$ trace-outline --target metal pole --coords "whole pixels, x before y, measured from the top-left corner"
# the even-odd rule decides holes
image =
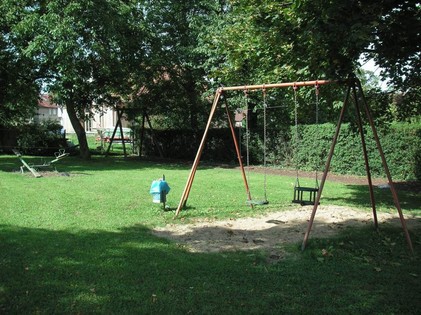
[[[143,156],[142,155],[142,151],[144,138],[145,126],[146,112],[144,111],[142,115],[142,123],[140,139],[139,148],[139,157]]]
[[[120,113],[120,112],[118,108],[116,109],[117,113],[117,122],[115,127],[111,138],[110,139],[109,145],[105,154],[106,158],[108,156],[110,149],[114,140],[115,135],[118,128],[119,127],[119,123],[121,123],[120,118],[121,120]]]
[[[120,129],[120,131],[122,142],[124,154],[124,157],[127,158],[127,154],[126,149],[124,136],[123,132],[121,119],[123,114],[123,109],[117,109],[118,115],[118,122]]]
[[[218,88],[222,91],[226,91],[247,90],[258,90],[276,88],[291,87],[295,86],[299,87],[306,86],[323,85],[327,84],[338,83],[338,81],[322,80],[318,80],[314,81],[306,81],[298,82],[278,83],[270,84],[248,85],[239,86],[223,87]]]
[[[158,151],[161,158],[165,157],[164,156],[164,153],[161,147],[158,142],[153,128],[151,122],[147,113],[145,112],[146,121],[147,121],[149,128],[152,140],[153,143]]]

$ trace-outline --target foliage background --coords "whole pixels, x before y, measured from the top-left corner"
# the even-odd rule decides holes
[[[291,127],[292,130],[281,130],[271,129],[267,131],[269,135],[267,142],[267,165],[278,168],[297,168],[303,171],[317,171],[322,173],[336,127],[332,122],[318,125],[299,125],[299,135],[298,150],[294,148],[295,140],[291,138],[295,127]],[[378,130],[380,140],[392,177],[399,180],[408,180],[421,179],[421,150],[421,124],[413,124],[397,123]],[[358,132],[350,122],[342,125],[331,165],[330,171],[341,174],[366,175],[360,137]],[[165,156],[177,159],[193,159],[196,153],[202,137],[202,133],[190,130],[155,130],[156,136]],[[226,128],[210,129],[203,153],[202,159],[209,162],[238,163],[230,130]],[[384,169],[372,133],[371,129],[365,129],[365,137],[372,175],[378,177],[385,177]],[[257,128],[251,137],[249,147],[250,160],[252,164],[263,164],[263,128]],[[159,156],[149,134],[146,134],[143,154],[150,156]],[[237,137],[241,136],[243,161],[246,155],[245,134],[240,134],[237,128]]]

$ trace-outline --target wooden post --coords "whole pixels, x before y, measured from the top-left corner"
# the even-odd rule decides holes
[[[357,123],[360,135],[363,153],[364,158],[367,177],[372,208],[374,224],[376,229],[378,228],[378,222],[376,208],[374,193],[373,188],[371,175],[368,156],[363,127],[360,111],[360,105],[359,107],[358,97],[355,84],[352,88],[355,106],[357,119]]]
[[[336,145],[340,130],[341,126],[349,100],[350,92],[351,87],[349,85],[348,88],[340,115],[338,121],[334,137],[333,138],[329,154],[326,163],[325,168],[316,198],[313,208],[311,216],[308,223],[307,231],[306,231],[302,245],[302,250],[304,250],[306,246],[311,230],[314,220],[315,216],[320,200],[324,186],[330,166],[334,151]]]
[[[229,111],[227,102],[225,97],[225,106],[227,117],[231,132],[236,152],[240,167],[242,175],[243,180],[245,187],[248,200],[251,201],[252,199],[248,183],[246,174],[245,173],[244,167],[242,159],[241,154],[236,136],[234,127],[233,126],[232,119]],[[253,204],[251,202],[250,204],[251,208],[253,208]]]
[[[179,214],[182,208],[186,205],[191,188],[198,165],[200,161],[201,155],[203,151],[206,140],[209,130],[211,124],[217,107],[220,96],[222,91],[220,87],[216,92],[206,127],[200,144],[194,161],[183,192],[178,206],[176,211],[175,218]]]
[[[357,79],[355,84],[356,84],[360,91],[363,102],[364,107],[369,123],[371,127],[376,144],[378,150],[382,161],[383,167],[387,176],[389,185],[395,205],[397,209],[401,223],[406,239],[407,243],[412,254],[414,253],[414,251],[412,243],[406,224],[402,211],[397,193],[395,188],[385,156],[381,145],[373,119],[371,115],[369,107],[362,89],[361,82]]]

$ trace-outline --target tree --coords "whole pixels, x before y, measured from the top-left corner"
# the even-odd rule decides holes
[[[202,0],[186,1],[166,0],[164,1],[145,1],[144,5],[148,52],[147,57],[144,61],[144,73],[145,81],[139,80],[144,85],[137,88],[145,93],[136,94],[135,101],[137,106],[146,110],[151,114],[160,114],[168,127],[182,127],[187,126],[195,130],[203,124],[208,102],[201,97],[206,87],[206,73],[202,65],[205,59],[203,54],[198,50],[198,33],[204,28],[216,1],[212,0]]]
[[[384,69],[382,73],[383,78],[390,78],[394,86],[402,91],[405,91],[410,88],[415,88],[420,86],[421,50],[421,37],[419,25],[421,24],[421,4],[414,1],[407,1],[403,0],[393,1],[373,1],[373,10],[377,10],[377,19],[373,36],[375,37],[371,44],[366,50],[368,57],[373,58],[378,66]]]
[[[16,126],[21,124],[33,116],[37,107],[40,87],[40,73],[34,61],[26,56],[23,52],[27,45],[27,42],[30,38],[30,34],[22,34],[19,27],[33,18],[32,12],[14,1],[5,1],[0,2],[0,126],[6,127],[11,126]]]
[[[419,44],[419,32],[414,25],[420,25],[420,5],[414,2],[402,0],[358,1],[295,0],[290,2],[246,0],[229,1],[224,9],[201,37],[203,49],[208,53],[208,64],[209,73],[216,82],[224,82],[231,85],[258,82],[294,81],[305,78],[320,78],[343,79],[358,71],[360,56],[365,52],[385,69],[382,75],[390,77],[396,88],[405,91],[409,86],[413,92],[419,84],[420,53]]]
[[[142,11],[137,1],[101,0],[82,1],[68,0],[64,1],[55,0],[51,1],[37,1],[31,4],[31,10],[39,16],[32,26],[36,31],[36,35],[30,42],[26,50],[26,54],[48,69],[44,82],[51,93],[56,103],[66,106],[70,119],[78,138],[82,158],[89,158],[90,154],[86,138],[86,134],[82,123],[85,117],[101,106],[115,106],[131,93],[131,76],[133,71],[139,71],[143,55]],[[30,33],[29,28],[24,29]]]

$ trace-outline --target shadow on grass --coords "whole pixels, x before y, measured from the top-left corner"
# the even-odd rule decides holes
[[[332,203],[342,203],[351,206],[371,208],[369,189],[367,185],[345,185],[349,191],[345,197],[329,197],[329,195],[323,196],[322,202],[327,204]],[[403,184],[397,183],[395,187],[397,191],[400,205],[403,210],[410,212],[415,209],[419,209],[421,202],[421,195],[417,188],[412,189],[410,188],[406,188],[402,189]],[[393,199],[391,191],[389,188],[382,188],[374,187],[374,198],[377,206],[396,209]]]
[[[268,263],[265,256],[258,251],[211,254],[186,252],[182,247],[152,235],[148,229],[140,225],[130,227],[115,231],[59,231],[2,225],[0,229],[0,312],[10,314],[45,313],[68,313],[75,314],[110,313],[166,314],[207,313],[243,314],[318,313],[328,314],[347,313],[417,313],[420,309],[419,291],[421,292],[419,256],[409,258],[405,249],[398,245],[392,246],[392,241],[401,245],[404,241],[400,232],[393,230],[386,237],[373,232],[358,230],[340,240],[313,240],[305,253],[298,252],[295,245],[290,245],[290,255],[274,264]],[[322,249],[328,248],[329,255],[322,256]]]
[[[175,161],[163,159],[149,160],[136,157],[129,157],[125,158],[120,156],[111,156],[107,157],[103,156],[94,156],[89,160],[83,160],[77,157],[71,156],[63,159],[53,164],[53,167],[62,172],[75,172],[98,171],[121,170],[136,170],[144,168],[162,168],[164,171],[169,169],[174,170],[190,170],[192,166],[192,161]],[[5,172],[18,171],[22,164],[16,156],[0,155],[0,170]],[[53,160],[54,157],[23,156],[24,160],[31,165],[41,164]],[[211,169],[215,167],[215,165],[204,163],[200,163],[200,169]],[[224,165],[221,167],[231,168],[235,168],[237,165]]]
[[[99,156],[97,156],[88,161],[75,157],[67,157],[57,162],[52,165],[53,169],[55,168],[61,172],[71,172],[78,173],[90,171],[130,170],[135,170],[154,167],[154,168],[161,167],[165,169],[171,169],[178,170],[189,169],[188,165],[166,163],[162,162],[144,161],[137,158],[109,157],[107,158]],[[11,156],[0,156],[0,170],[7,172],[18,171],[22,164],[17,157]],[[29,165],[40,164],[53,160],[53,158],[43,157],[25,156],[24,159]]]

